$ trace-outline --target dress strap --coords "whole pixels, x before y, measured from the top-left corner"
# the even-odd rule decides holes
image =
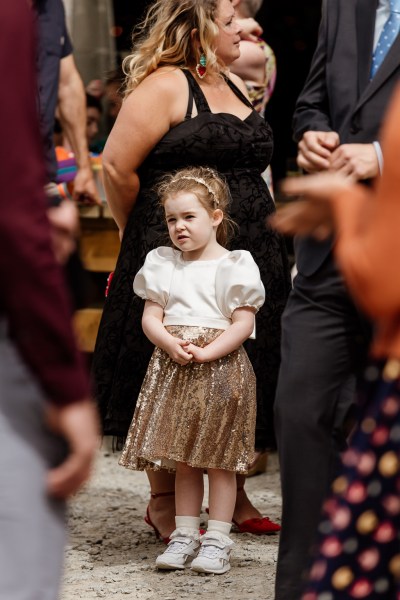
[[[192,112],[193,102],[193,97],[195,102],[198,112],[207,112],[211,113],[211,110],[204,94],[200,86],[191,72],[187,69],[181,69],[188,81],[189,87],[189,97],[188,110],[185,118],[188,118],[189,110],[189,104],[190,106],[190,116]],[[253,109],[254,108],[250,101],[246,97],[236,85],[232,82],[230,78],[225,75],[223,76],[227,84],[234,93],[244,104]]]
[[[211,112],[210,108],[204,94],[192,73],[187,69],[182,69],[182,71],[186,77],[188,81],[189,89],[189,103],[190,101],[190,97],[192,93],[192,95],[196,105],[198,113],[203,112]],[[192,111],[191,109],[190,114],[191,116]]]
[[[252,104],[249,100],[242,92],[233,82],[230,78],[225,75],[224,74],[224,78],[226,82],[230,88],[235,94],[244,104],[253,109],[254,109],[253,105]]]
[[[185,121],[190,119],[192,118],[193,108],[193,91],[191,86],[190,83],[188,87],[189,89],[189,94],[187,110],[185,117]]]

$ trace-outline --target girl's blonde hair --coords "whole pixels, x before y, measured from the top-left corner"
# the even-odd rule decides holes
[[[184,68],[194,68],[199,61],[200,53],[193,44],[192,31],[196,28],[201,52],[205,55],[207,63],[207,72],[211,74],[219,74],[223,69],[218,63],[214,48],[214,42],[218,32],[218,27],[215,22],[218,0],[156,0],[150,7],[142,23],[134,30],[132,40],[133,44],[132,53],[123,60],[123,69],[126,76],[125,96],[137,87],[139,83],[158,68],[165,66]]]
[[[165,177],[157,186],[157,192],[162,206],[164,207],[166,200],[182,192],[186,192],[193,193],[198,199],[200,203],[207,211],[211,216],[217,209],[221,210],[223,214],[223,218],[217,230],[216,238],[219,244],[225,247],[237,230],[237,224],[228,216],[228,210],[231,198],[228,185],[216,171],[210,168],[204,167],[190,167],[178,171]]]

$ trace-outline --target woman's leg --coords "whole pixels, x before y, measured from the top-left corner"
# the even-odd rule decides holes
[[[175,528],[175,475],[166,471],[149,471],[146,472],[148,477],[152,496],[149,503],[148,510],[151,521],[158,530],[163,538],[168,538],[171,533]]]
[[[262,516],[260,512],[257,509],[251,502],[248,497],[244,488],[245,483],[246,479],[245,475],[240,475],[236,475],[237,493],[236,502],[233,517],[236,523],[241,523],[249,519],[256,518],[261,518]]]

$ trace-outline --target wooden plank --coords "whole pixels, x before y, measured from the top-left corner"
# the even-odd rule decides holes
[[[94,272],[103,272],[107,273],[114,270],[120,247],[119,235],[117,229],[107,230],[98,230],[90,229],[86,227],[82,227],[80,242],[80,255],[85,269]]]
[[[77,339],[78,346],[83,352],[92,353],[94,349],[98,331],[102,313],[102,309],[89,308],[87,309],[82,309],[75,312],[73,320],[74,328]]]

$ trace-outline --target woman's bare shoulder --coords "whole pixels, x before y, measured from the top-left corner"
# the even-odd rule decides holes
[[[162,89],[167,92],[170,91],[176,94],[177,86],[182,87],[185,85],[185,78],[180,68],[165,66],[157,69],[149,75],[143,80],[142,84],[146,83],[147,84]]]

